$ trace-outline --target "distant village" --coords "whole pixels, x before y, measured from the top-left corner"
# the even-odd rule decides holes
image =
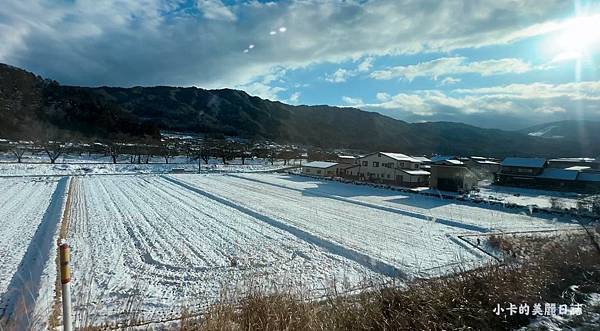
[[[46,155],[49,163],[54,163],[62,155],[104,154],[109,162],[149,163],[152,157],[161,159],[168,163],[178,156],[185,156],[188,161],[197,162],[199,170],[202,164],[208,164],[211,158],[226,164],[233,160],[240,160],[243,166],[248,159],[259,158],[272,164],[278,161],[292,168],[298,168],[303,175],[337,178],[411,188],[426,187],[437,190],[464,193],[477,190],[479,181],[488,180],[495,185],[585,193],[600,193],[600,158],[537,158],[509,157],[502,159],[479,156],[466,157],[445,155],[426,156],[414,156],[392,152],[377,152],[365,154],[337,153],[330,150],[278,144],[266,141],[255,142],[238,138],[209,139],[205,137],[169,133],[163,134],[160,142],[100,142],[16,141],[0,138],[0,151],[20,164],[26,155]]]
[[[509,157],[502,160],[477,156],[466,157],[444,156],[434,156],[430,158],[419,156],[411,156],[399,153],[378,152],[358,156],[338,155],[336,160],[326,161],[312,161],[302,165],[302,173],[306,175],[334,177],[339,177],[353,180],[409,187],[428,187],[435,189],[462,193],[476,190],[479,181],[487,178],[492,179],[495,184],[500,185],[548,190],[558,190],[587,193],[600,191],[600,159],[590,158],[557,158],[553,159],[535,158]]]

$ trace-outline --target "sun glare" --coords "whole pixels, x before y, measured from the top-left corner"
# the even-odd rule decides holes
[[[564,23],[564,26],[557,31],[552,47],[557,54],[554,59],[557,61],[580,58],[590,53],[592,49],[600,46],[600,15],[595,16],[581,17],[576,17]]]

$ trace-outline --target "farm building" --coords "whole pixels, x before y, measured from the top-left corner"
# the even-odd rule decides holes
[[[598,192],[600,189],[600,171],[593,169],[589,166],[575,165],[565,159],[556,159],[552,162],[537,158],[507,158],[501,164],[501,170],[496,175],[495,182],[500,185],[541,188],[542,189],[577,191],[587,191]],[[569,166],[566,168],[561,168],[558,166]],[[581,162],[579,158],[575,163]],[[553,167],[549,167],[552,163]]]
[[[335,162],[316,161],[312,161],[307,163],[302,166],[302,173],[304,174],[316,176],[323,176],[334,177],[339,175],[339,168],[338,170],[339,163]]]
[[[354,164],[355,158],[354,156],[348,155],[338,155],[337,158],[337,162],[343,164]]]
[[[477,186],[478,180],[477,176],[468,168],[464,164],[463,162],[456,160],[443,160],[431,165],[430,188],[446,191],[461,192],[467,192],[472,190]]]

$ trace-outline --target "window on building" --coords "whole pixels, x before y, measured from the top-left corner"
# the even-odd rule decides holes
[[[379,167],[379,162],[374,161],[373,163],[373,167]]]
[[[317,170],[316,172],[317,174],[321,174],[321,170]]]
[[[368,161],[362,161],[362,166],[368,166]]]

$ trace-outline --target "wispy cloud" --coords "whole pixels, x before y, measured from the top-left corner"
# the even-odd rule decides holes
[[[197,5],[200,10],[203,14],[205,18],[217,20],[231,21],[235,21],[237,18],[235,14],[226,6],[219,0],[197,0]]]
[[[446,57],[434,60],[406,66],[397,66],[375,71],[370,74],[370,77],[380,80],[387,80],[397,78],[403,78],[410,81],[418,77],[428,77],[435,80],[442,76],[461,74],[474,73],[485,76],[513,73],[524,73],[534,69],[534,67],[520,59],[512,58],[495,59],[480,61],[468,62],[468,59],[464,57]]]
[[[513,84],[483,88],[459,89],[446,92],[439,90],[424,90],[407,93],[403,92],[392,96],[380,93],[376,94],[376,103],[366,103],[350,98],[353,106],[369,110],[384,110],[388,114],[416,120],[455,120],[474,124],[512,128],[522,126],[531,123],[565,119],[600,119],[600,109],[596,106],[600,99],[600,81],[589,81],[585,82],[558,84],[533,83],[529,84]]]

